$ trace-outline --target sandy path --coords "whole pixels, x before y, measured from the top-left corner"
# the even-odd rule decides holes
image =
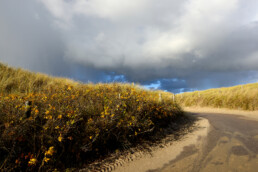
[[[257,120],[258,122],[258,111],[248,111],[238,110],[234,110],[222,108],[217,108],[201,107],[183,107],[184,111],[188,112],[199,113],[213,113],[228,114],[240,116],[244,117],[248,119]]]
[[[195,115],[203,117],[209,120],[211,127],[210,131],[207,137],[204,141],[200,150],[200,148],[193,146],[185,147],[185,150],[174,160],[167,164],[161,168],[151,171],[160,172],[182,172],[180,171],[189,172],[230,172],[228,171],[237,172],[256,172],[258,168],[258,122],[255,115],[251,117],[246,116],[246,114],[230,115],[230,113],[225,114],[219,113],[196,113]]]
[[[239,111],[224,109],[200,108],[185,108],[185,111],[192,112],[193,116],[201,117],[197,124],[199,127],[193,132],[186,135],[179,140],[171,142],[160,148],[158,147],[152,148],[152,154],[141,154],[141,156],[134,158],[129,162],[117,167],[114,171],[119,172],[171,172],[169,171],[178,172],[207,172],[205,171],[214,172],[242,171],[251,172],[256,172],[258,168],[258,113],[256,112]]]
[[[195,124],[198,126],[196,130],[182,137],[180,140],[172,142],[166,144],[161,147],[154,147],[150,149],[152,149],[151,154],[147,153],[143,153],[139,158],[135,157],[132,161],[122,165],[118,167],[113,171],[118,172],[143,172],[161,168],[175,159],[182,153],[185,148],[185,147],[193,145],[198,148],[202,147],[202,139],[206,137],[208,133],[209,128],[209,124],[208,120],[204,118],[200,118],[200,120]]]

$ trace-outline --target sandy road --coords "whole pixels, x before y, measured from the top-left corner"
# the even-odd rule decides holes
[[[258,172],[258,121],[251,118],[246,117],[227,114],[205,113],[195,113],[194,115],[203,117],[209,120],[211,126],[207,138],[203,140],[201,148],[198,148],[194,145],[190,145],[186,146],[179,156],[175,159],[166,164],[161,168],[153,170],[149,170],[149,172],[168,172],[172,171],[175,172],[179,171],[190,172],[236,172]]]
[[[193,132],[188,134],[178,141],[159,149],[155,149],[152,154],[152,156],[147,155],[142,157],[122,166],[118,167],[115,171],[128,172],[198,172],[258,172],[258,113],[247,114],[234,111],[217,112],[211,109],[212,113],[202,109],[201,111],[191,110],[188,109],[194,116],[201,117],[198,124],[200,127]]]

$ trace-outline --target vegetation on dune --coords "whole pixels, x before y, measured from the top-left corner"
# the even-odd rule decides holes
[[[80,166],[117,149],[128,147],[137,140],[145,138],[165,127],[172,121],[181,116],[182,112],[179,106],[173,102],[169,93],[149,91],[127,84],[99,84],[95,85],[91,84],[86,85],[74,82],[69,80],[49,77],[45,75],[35,74],[18,69],[10,68],[4,65],[0,65],[0,155],[0,169],[7,171],[32,171],[39,170],[44,171],[58,169],[63,169],[76,166]]]
[[[39,92],[46,88],[53,87],[53,86],[58,87],[62,87],[65,85],[71,85],[75,86],[79,84],[79,83],[66,78],[56,78],[50,77],[44,74],[37,73],[37,74],[21,69],[15,69],[1,63],[0,64],[0,89],[1,93],[7,94],[14,93],[26,93]]]
[[[224,88],[211,89],[203,91],[198,91],[179,94],[176,95],[176,102],[183,106],[199,106],[204,107],[225,108],[233,109],[246,110],[258,110],[258,83],[252,83],[254,84],[249,84],[236,86],[232,87]]]

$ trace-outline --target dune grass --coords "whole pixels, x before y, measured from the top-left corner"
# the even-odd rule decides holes
[[[225,108],[241,110],[249,110],[251,111],[258,110],[258,83],[254,83],[252,84],[241,85],[237,86],[224,88],[210,89],[202,91],[198,91],[179,94],[176,95],[176,99],[179,104],[183,106],[199,106],[204,107]]]
[[[47,88],[52,87],[62,87],[65,85],[71,85],[75,86],[81,84],[79,83],[74,81],[66,78],[56,78],[50,77],[47,75],[39,73],[36,74],[22,69],[15,69],[1,63],[0,64],[0,90],[2,94],[19,93],[27,93],[38,92],[42,91]]]
[[[144,139],[166,127],[173,121],[175,121],[182,116],[181,108],[171,100],[172,94],[159,91],[149,91],[130,84],[112,83],[114,84],[84,84],[63,78],[54,78],[46,75],[33,73],[20,69],[16,69],[0,64],[0,169],[4,171],[52,171],[56,169],[62,171],[68,168],[82,166],[100,157],[118,149],[123,149],[128,147],[137,141]]]

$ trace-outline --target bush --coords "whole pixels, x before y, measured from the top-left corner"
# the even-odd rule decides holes
[[[87,163],[100,156],[129,145],[138,139],[143,138],[166,126],[179,115],[183,114],[180,107],[174,104],[169,94],[145,90],[128,84],[109,84],[87,85],[78,84],[76,85],[51,86],[45,89],[41,88],[41,92],[21,93],[10,93],[2,92],[0,99],[0,151],[1,155],[0,160],[0,169],[8,171],[19,171],[52,170],[56,168],[63,169],[70,167],[79,166],[83,163]],[[26,100],[32,103],[30,105],[25,105]],[[162,94],[162,101],[159,100],[159,94]]]

